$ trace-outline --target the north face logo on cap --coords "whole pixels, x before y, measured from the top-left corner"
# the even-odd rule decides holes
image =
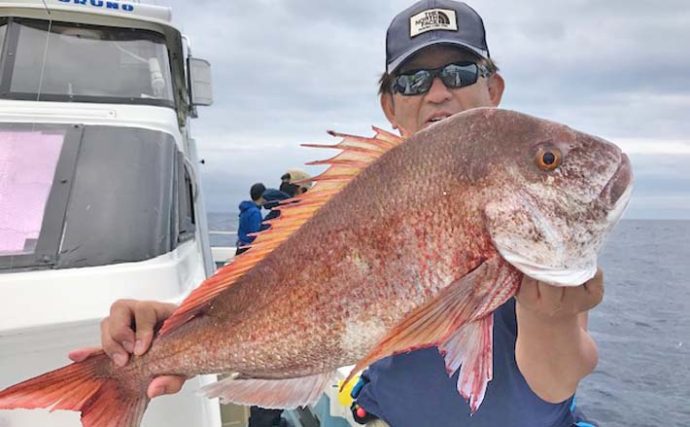
[[[458,29],[455,11],[446,9],[428,9],[410,18],[410,37],[414,37],[422,33],[433,30],[444,30],[457,31]]]

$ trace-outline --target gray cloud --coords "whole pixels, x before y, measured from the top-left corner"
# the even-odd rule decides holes
[[[216,104],[200,111],[200,118],[193,124],[202,156],[207,161],[202,174],[210,210],[228,210],[242,199],[252,182],[277,180],[282,171],[306,160],[324,157],[323,153],[298,148],[301,142],[330,142],[326,128],[369,135],[371,123],[385,127],[387,122],[380,111],[376,94],[378,76],[383,69],[385,29],[393,15],[413,2],[398,0],[367,2],[360,0],[253,0],[172,2],[175,18],[192,39],[194,54],[212,61]],[[518,4],[504,0],[479,0],[470,3],[484,18],[492,54],[501,67],[507,86],[502,106],[562,122],[613,141],[638,139],[651,144],[672,140],[690,144],[690,72],[690,55],[685,45],[690,38],[690,3],[684,0],[589,1],[585,0],[548,1],[541,0]],[[690,172],[679,163],[664,168],[665,157],[641,153],[634,156],[638,186],[628,216],[673,215],[690,218],[690,209],[685,202]],[[669,207],[661,213],[659,206]]]

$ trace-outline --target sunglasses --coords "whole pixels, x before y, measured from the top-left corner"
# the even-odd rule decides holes
[[[407,96],[412,96],[424,94],[428,92],[432,85],[434,78],[439,77],[446,87],[452,89],[456,89],[472,85],[477,82],[479,76],[483,77],[487,77],[491,74],[488,68],[484,65],[471,62],[457,62],[433,69],[418,69],[399,74],[394,78],[391,86],[392,92]]]

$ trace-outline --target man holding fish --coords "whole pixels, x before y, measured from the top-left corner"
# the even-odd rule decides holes
[[[580,380],[593,371],[597,361],[597,347],[587,331],[587,312],[601,301],[603,294],[603,279],[600,271],[593,279],[578,287],[553,287],[525,276],[517,296],[499,308],[494,334],[496,349],[503,349],[506,354],[494,359],[494,380],[488,387],[481,411],[471,416],[467,402],[456,392],[454,384],[458,380],[447,376],[441,356],[434,347],[387,358],[375,363],[364,376],[368,379],[357,401],[366,411],[386,420],[392,425],[543,426],[569,425],[575,422],[571,409],[573,396]],[[452,115],[472,108],[499,106],[505,83],[489,53],[481,17],[466,4],[449,0],[417,2],[394,18],[387,32],[386,69],[380,80],[379,92],[382,109],[393,127],[405,138]],[[102,323],[102,341],[104,349],[120,365],[125,365],[130,354],[143,355],[152,341],[154,326],[175,310],[175,306],[152,302],[118,301],[112,306],[111,316]],[[178,377],[160,377],[149,386],[150,397],[179,391],[184,380]],[[75,352],[73,359],[78,360],[82,355]],[[130,326],[134,319],[136,332]]]
[[[362,409],[395,426],[586,426],[574,410],[573,397],[579,382],[597,366],[597,348],[587,331],[587,313],[603,298],[603,277],[596,267],[596,254],[629,200],[632,177],[628,158],[615,145],[559,124],[492,107],[499,106],[505,83],[490,57],[481,17],[469,5],[451,0],[421,0],[396,16],[387,31],[385,72],[380,81],[380,101],[386,117],[403,138],[378,130],[374,139],[343,135],[342,153],[324,162],[331,165],[312,189],[288,207],[269,231],[258,236],[252,249],[208,279],[179,307],[155,302],[117,301],[102,324],[103,355],[84,348],[69,355],[77,363],[0,391],[0,408],[46,407],[73,383],[79,385],[59,401],[57,408],[82,411],[84,426],[111,426],[119,418],[125,426],[137,426],[148,401],[141,391],[147,383],[147,398],[178,392],[187,376],[211,371],[240,373],[206,389],[207,396],[282,409],[316,401],[335,367],[356,363],[356,370],[369,366],[357,400]],[[384,193],[373,201],[370,188],[384,185],[395,178],[406,191]],[[291,256],[312,260],[295,273]],[[370,222],[358,221],[358,209],[377,215]],[[404,207],[394,215],[386,208],[392,205]],[[165,320],[155,340],[154,327]]]

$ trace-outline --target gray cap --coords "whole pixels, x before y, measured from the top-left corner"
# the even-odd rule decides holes
[[[388,29],[386,39],[386,72],[391,73],[407,59],[417,52],[426,47],[437,44],[445,44],[456,45],[469,50],[483,58],[489,58],[489,52],[486,40],[484,26],[482,19],[471,7],[464,3],[451,0],[421,0],[397,15],[391,23]]]

